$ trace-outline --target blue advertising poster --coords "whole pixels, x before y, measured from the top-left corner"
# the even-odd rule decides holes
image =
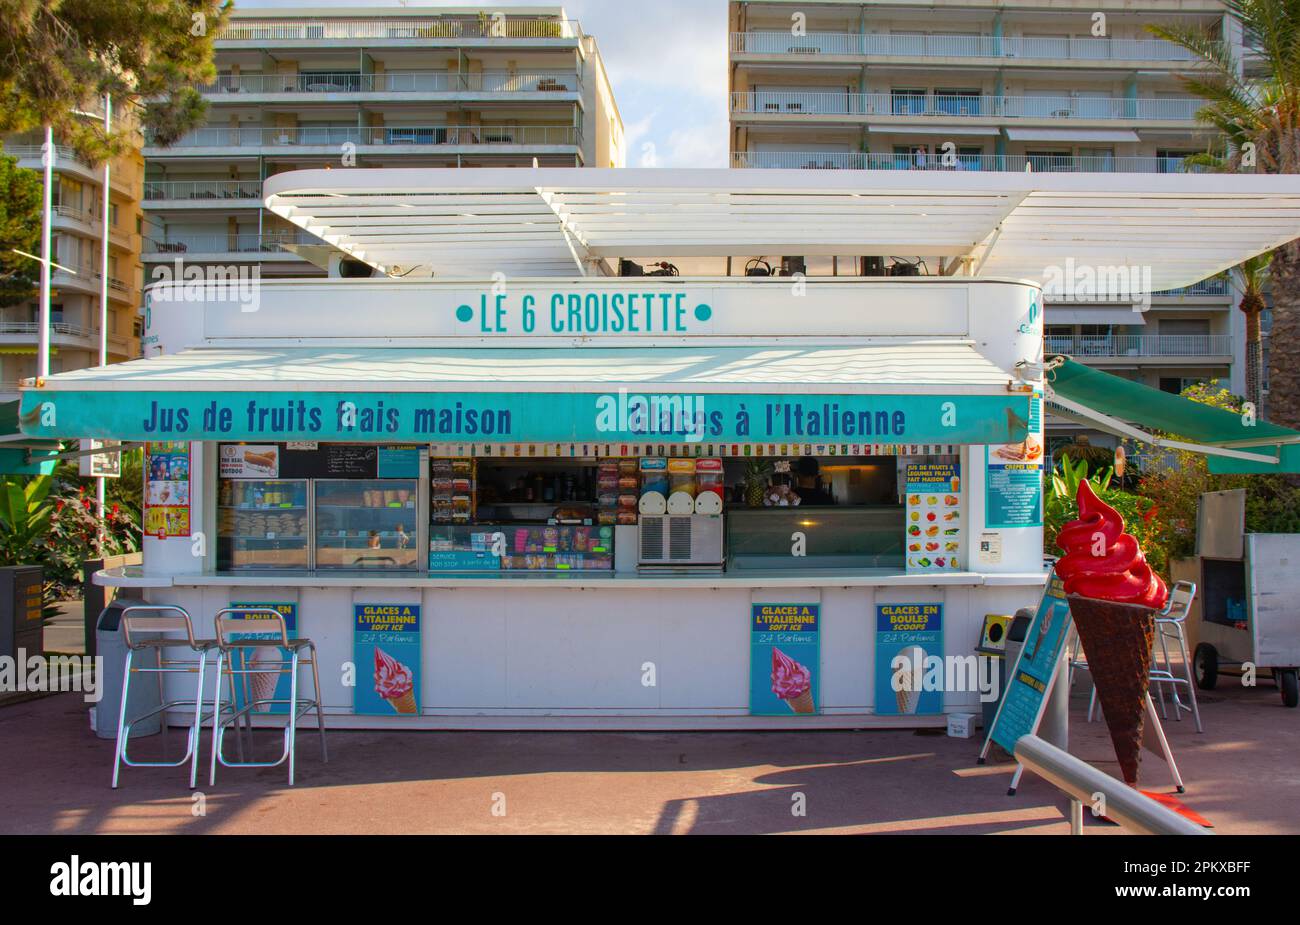
[[[1031,402],[1027,433],[1023,441],[985,447],[986,475],[985,510],[985,526],[989,528],[1010,528],[1040,526],[1042,522],[1043,448],[1041,437],[1041,396],[1036,393]]]
[[[354,662],[356,666],[356,686],[354,690],[354,713],[369,715],[419,715],[421,647],[421,608],[419,604],[354,604]]]
[[[751,609],[750,711],[751,715],[786,716],[793,714],[816,714],[820,706],[820,664],[819,603],[754,603]]]
[[[1022,736],[1033,733],[1050,682],[1067,639],[1071,618],[1062,582],[1053,570],[1037,610],[1028,630],[1020,657],[1013,667],[1004,699],[989,734],[991,739],[1009,752],[1013,752],[1016,741]]]
[[[876,605],[875,678],[875,713],[882,715],[922,715],[943,713],[944,652],[943,603],[896,603]],[[907,664],[895,660],[905,656]]]
[[[283,700],[287,703],[254,706],[254,713],[287,713],[290,694],[290,675],[281,665],[268,664],[265,671],[256,671],[260,663],[287,662],[291,657],[289,652],[281,647],[272,648],[244,649],[244,668],[252,672],[244,676],[250,696],[245,700],[243,684],[236,675],[234,700],[237,709],[242,709],[247,702],[269,699]],[[289,638],[297,638],[297,604],[291,602],[241,601],[230,603],[231,609],[256,608],[275,610],[283,617]],[[278,632],[273,631],[266,633],[237,633],[234,638],[278,638]],[[268,614],[242,611],[238,617],[251,620],[271,620]]]

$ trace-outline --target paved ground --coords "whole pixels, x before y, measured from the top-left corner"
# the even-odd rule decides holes
[[[199,816],[181,770],[126,769],[120,791],[109,789],[112,744],[92,736],[79,694],[63,694],[0,708],[0,831],[7,833],[946,833],[1058,833],[1066,831],[1066,801],[1029,774],[1016,798],[1005,796],[1012,765],[975,766],[978,741],[900,731],[874,732],[623,734],[565,733],[330,733],[331,762],[322,765],[313,735],[300,735],[299,786],[287,788],[284,770],[222,770],[215,788],[202,787],[205,813]],[[1207,734],[1197,736],[1190,721],[1166,724],[1189,789],[1183,801],[1215,823],[1220,833],[1300,833],[1300,711],[1284,709],[1269,681],[1254,690],[1220,688],[1203,706]],[[1071,751],[1112,774],[1117,770],[1103,724],[1085,725],[1079,696],[1072,731]],[[1143,763],[1146,789],[1172,790],[1162,762],[1149,754]],[[260,752],[275,748],[271,732],[261,732]],[[1115,833],[1115,828],[1090,822],[1090,833]],[[161,740],[156,736],[140,749],[142,757]],[[807,815],[792,812],[801,799]]]

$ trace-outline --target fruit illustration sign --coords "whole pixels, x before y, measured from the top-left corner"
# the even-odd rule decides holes
[[[284,703],[254,705],[253,713],[283,714],[288,712],[288,701],[290,697],[290,677],[284,666],[273,663],[290,661],[290,652],[280,647],[244,650],[245,667],[250,673],[246,675],[248,694],[246,699],[243,684],[237,682],[235,686],[234,702],[237,709],[242,709],[246,703],[270,699],[287,701]],[[255,620],[270,620],[267,610],[278,612],[284,620],[287,636],[292,639],[297,637],[297,604],[292,602],[239,601],[230,603],[231,608],[241,611],[237,616],[242,619]],[[238,633],[235,638],[247,639],[262,638],[278,638],[278,630],[264,633]]]
[[[881,715],[933,715],[943,712],[944,663],[943,603],[894,603],[876,605],[875,684],[875,713]]]
[[[419,715],[421,632],[421,606],[413,604],[372,604],[354,604],[354,662],[356,666],[356,684],[354,692],[354,713],[366,715]]]
[[[794,714],[813,715],[820,710],[820,605],[816,603],[754,603],[751,611],[750,711],[752,715],[787,716]]]
[[[960,466],[956,463],[907,464],[905,478],[905,530],[906,572],[911,573],[949,572],[960,570],[963,556],[963,511],[961,489]]]

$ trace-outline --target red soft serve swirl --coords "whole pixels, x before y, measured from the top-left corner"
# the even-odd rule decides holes
[[[376,693],[381,697],[387,699],[400,698],[413,688],[413,675],[409,668],[394,659],[377,646],[374,651],[375,661],[374,683]]]
[[[1077,496],[1079,518],[1066,524],[1058,533],[1057,544],[1066,553],[1056,564],[1056,574],[1063,579],[1066,593],[1096,599],[1160,609],[1166,602],[1168,593],[1165,583],[1149,566],[1135,538],[1124,531],[1124,521],[1120,514],[1097,497],[1088,481],[1080,481]],[[1104,544],[1104,554],[1098,554]]]
[[[772,647],[772,658],[771,686],[774,694],[780,699],[795,699],[810,689],[811,675],[809,669],[789,657],[779,649]]]

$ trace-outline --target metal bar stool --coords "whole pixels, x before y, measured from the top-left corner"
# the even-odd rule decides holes
[[[205,718],[203,713],[204,677],[209,652],[217,646],[215,640],[195,639],[189,612],[176,605],[135,605],[123,609],[120,626],[127,649],[115,749],[112,788],[118,787],[121,764],[136,767],[178,767],[190,762],[190,788],[195,789],[201,729]],[[193,720],[188,732],[186,754],[177,761],[135,761],[128,756],[128,743],[133,724],[162,713],[163,752],[166,756],[167,728],[166,711],[173,707],[193,707]],[[128,721],[126,717],[132,679],[137,674],[156,674],[159,686],[160,706]],[[163,676],[171,673],[198,674],[194,699],[164,700]],[[133,664],[137,652],[156,650],[157,667],[146,667]],[[173,658],[167,656],[166,649],[189,649],[194,658]],[[184,633],[184,639],[160,635],[167,633]]]
[[[1185,637],[1184,624],[1197,590],[1196,583],[1188,581],[1177,581],[1171,590],[1165,607],[1155,618],[1156,631],[1150,679],[1160,695],[1162,709],[1165,705],[1164,686],[1169,685],[1173,703],[1175,720],[1180,720],[1183,710],[1192,713],[1198,734],[1204,732],[1199,712],[1192,662]],[[1182,661],[1181,675],[1175,672],[1170,656],[1169,642],[1176,642]],[[1179,690],[1179,686],[1187,686],[1190,706],[1183,702]]]
[[[296,729],[298,720],[312,709],[316,712],[323,761],[328,761],[315,646],[309,638],[289,639],[282,614],[272,608],[244,608],[220,609],[215,618],[218,680],[216,709],[213,713],[212,751],[209,785],[215,785],[217,763],[230,767],[274,767],[288,761],[288,785],[293,786],[295,777]],[[226,726],[242,718],[248,724],[251,712],[260,706],[270,707],[281,703],[288,707],[282,755],[274,761],[227,761],[221,749]],[[243,681],[243,705],[222,716],[220,709],[222,677],[231,679],[232,699],[236,675]],[[301,698],[298,692],[298,668],[305,665],[311,666],[314,698]],[[284,673],[290,677],[289,698],[275,698],[275,685]],[[261,690],[268,678],[275,682]],[[309,658],[300,656],[303,649],[308,650]],[[280,650],[288,650],[287,661]],[[265,615],[253,620],[252,614]]]

